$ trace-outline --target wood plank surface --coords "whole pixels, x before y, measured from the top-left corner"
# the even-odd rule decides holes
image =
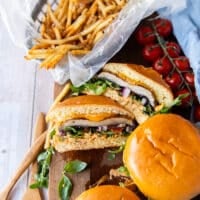
[[[35,63],[24,60],[25,50],[15,46],[11,40],[0,16],[0,24],[1,22],[0,31],[0,81],[1,85],[0,90],[0,130],[1,134],[0,145],[0,190],[6,185],[17,168],[27,150],[30,146],[32,138],[32,131],[36,116],[41,111],[46,112],[52,102],[53,81],[49,72],[40,70],[37,68]],[[27,172],[23,177],[22,177],[13,191],[9,199],[21,200],[24,191],[27,185],[28,176]]]

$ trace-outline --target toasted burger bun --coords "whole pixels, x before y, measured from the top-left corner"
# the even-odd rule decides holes
[[[200,194],[200,136],[198,130],[188,121],[177,115],[171,114],[159,114],[150,118],[136,129],[130,136],[127,141],[123,155],[124,162],[133,180],[142,192],[147,196],[155,200],[188,200]]]
[[[125,188],[119,186],[111,185],[106,185],[102,186],[98,186],[94,188],[87,190],[80,195],[80,196],[75,199],[77,200],[139,200],[139,198],[131,191]]]
[[[110,63],[107,63],[103,69],[104,72],[108,72],[114,75],[115,75],[121,79],[132,85],[142,86],[145,88],[149,89],[155,96],[159,104],[163,104],[166,106],[170,105],[170,104],[173,99],[173,95],[169,87],[158,73],[154,70],[150,68],[147,68],[143,66],[134,64],[111,63]]]
[[[125,109],[117,103],[109,98],[102,96],[89,95],[85,95],[83,96],[71,97],[60,103],[51,110],[50,111],[46,117],[47,121],[51,121],[53,123],[57,124],[61,124],[67,121],[67,120],[76,119],[86,119],[92,121],[99,121],[113,117],[118,116],[122,116],[126,117],[130,119],[134,118],[133,114]]]

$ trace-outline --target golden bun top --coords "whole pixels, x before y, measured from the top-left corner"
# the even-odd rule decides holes
[[[169,105],[173,99],[173,95],[170,88],[162,78],[160,74],[151,68],[148,68],[141,65],[132,64],[118,63],[109,63],[104,66],[103,71],[109,72],[116,75],[117,76],[130,84],[142,86],[152,91],[155,96],[157,100],[160,104]]]
[[[106,185],[102,186],[98,186],[91,189],[87,190],[84,192],[78,197],[74,200],[110,200],[108,199],[117,200],[139,200],[139,199],[136,195],[136,194],[129,190],[125,188],[119,186],[111,185]]]
[[[128,111],[120,105],[114,101],[109,98],[104,96],[89,95],[85,95],[83,96],[71,97],[62,102],[57,104],[47,115],[46,120],[54,123],[61,124],[71,119],[87,119],[93,121],[100,121],[111,117],[120,116],[125,117],[131,119],[134,117],[133,114]]]
[[[155,200],[188,200],[200,194],[200,136],[198,130],[188,121],[178,115],[170,114],[159,114],[150,118],[141,125],[135,129],[128,139],[125,148],[123,155],[124,163],[128,170],[133,180],[142,192],[149,197]]]

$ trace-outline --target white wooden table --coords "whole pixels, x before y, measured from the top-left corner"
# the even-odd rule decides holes
[[[33,127],[35,122],[35,118],[39,112],[46,112],[52,102],[53,92],[53,80],[51,77],[50,73],[44,70],[39,70],[35,63],[24,60],[25,50],[15,47],[9,37],[5,27],[3,24],[0,15],[0,191],[8,182],[18,166],[31,143]],[[9,199],[20,200],[26,187],[28,179],[28,174],[26,173],[20,180],[12,193],[11,198]]]

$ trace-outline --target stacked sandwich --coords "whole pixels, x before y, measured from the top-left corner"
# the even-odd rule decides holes
[[[55,106],[47,115],[47,121],[51,123],[56,133],[52,136],[51,141],[52,144],[58,152],[64,152],[74,150],[78,150],[95,149],[121,146],[125,142],[127,137],[137,125],[142,123],[155,111],[171,104],[173,100],[173,96],[168,86],[162,79],[158,73],[151,69],[136,65],[130,64],[109,63],[91,80],[84,84],[78,87],[72,86],[71,89],[70,97]]]

